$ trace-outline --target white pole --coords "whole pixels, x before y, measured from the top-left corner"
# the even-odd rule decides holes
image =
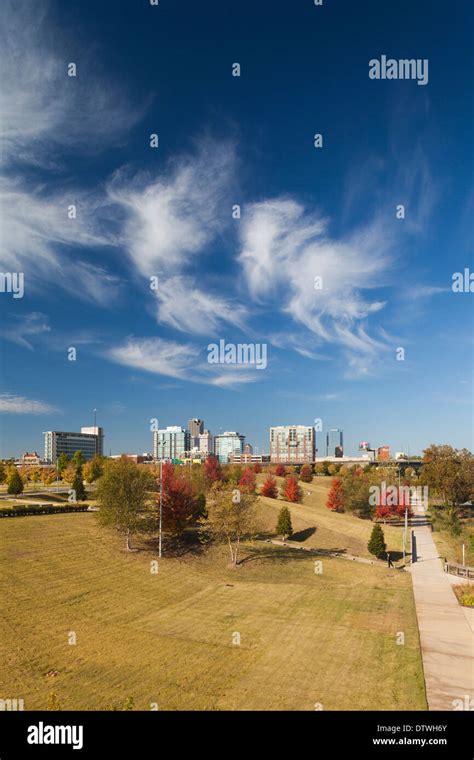
[[[160,492],[159,515],[159,558],[163,557],[162,556],[162,494],[163,490],[162,477],[163,453],[163,443],[161,448],[160,469]]]

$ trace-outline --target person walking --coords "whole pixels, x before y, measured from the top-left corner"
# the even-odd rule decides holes
[[[394,566],[394,565],[391,559],[390,553],[387,553],[387,562],[388,568],[393,568]]]

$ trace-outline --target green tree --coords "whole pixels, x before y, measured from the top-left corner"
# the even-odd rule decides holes
[[[6,478],[6,468],[3,462],[0,462],[0,484],[2,484],[5,482]]]
[[[421,475],[422,482],[437,494],[443,501],[449,510],[453,511],[461,504],[474,496],[474,457],[467,449],[457,450],[447,445],[432,445],[423,452],[423,463]]]
[[[126,548],[130,552],[132,536],[140,530],[143,514],[146,510],[149,498],[149,491],[153,489],[154,485],[152,476],[133,462],[124,458],[108,463],[103,475],[98,482],[97,491],[97,497],[99,506],[98,519],[100,524],[111,526],[126,537]]]
[[[87,483],[93,483],[101,477],[103,473],[103,458],[97,455],[85,464],[83,469],[84,477]]]
[[[373,555],[378,558],[382,557],[386,550],[386,546],[383,529],[380,524],[376,523],[373,527],[370,538],[368,544],[368,551]]]
[[[257,530],[255,505],[257,498],[255,494],[240,491],[224,484],[215,483],[211,490],[207,503],[207,518],[201,521],[201,530],[205,536],[209,535],[216,541],[224,541],[228,543],[231,561],[231,566],[235,568],[238,562],[239,551],[242,538],[247,535],[253,535]]]
[[[78,450],[73,454],[72,461],[76,466],[81,466],[85,464],[85,460],[82,451]]]
[[[82,466],[77,466],[73,482],[72,483],[72,489],[75,493],[75,501],[84,501],[86,497],[85,489],[83,483],[83,475]]]
[[[58,459],[57,464],[57,468],[59,472],[60,476],[62,476],[62,474],[65,469],[68,465],[69,463],[69,459],[68,457],[65,453],[61,453]]]
[[[10,472],[11,473],[8,479],[8,483],[7,490],[8,494],[15,495],[21,494],[23,491],[23,482],[19,472],[16,468]]]
[[[282,536],[284,540],[292,536],[293,533],[290,510],[285,506],[281,508],[279,514],[276,529],[276,533]]]

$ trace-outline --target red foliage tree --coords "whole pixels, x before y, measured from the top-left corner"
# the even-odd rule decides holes
[[[241,479],[239,481],[239,488],[243,491],[247,493],[254,493],[256,486],[256,477],[254,471],[248,467],[244,469]]]
[[[308,483],[312,482],[313,478],[313,474],[311,466],[311,465],[307,464],[307,463],[302,466],[300,473],[300,480],[303,482]]]
[[[209,456],[205,461],[204,466],[204,472],[205,478],[208,484],[211,484],[218,481],[223,479],[223,475],[221,466],[219,461],[217,457],[213,456]]]
[[[345,502],[344,497],[344,491],[342,481],[338,478],[334,478],[331,485],[326,502],[326,506],[333,511],[342,512],[344,511]]]
[[[257,461],[254,465],[253,470],[255,474],[258,474],[262,472],[262,467],[260,463],[258,462]]]
[[[284,499],[290,502],[296,503],[301,501],[303,496],[302,490],[298,484],[297,478],[293,475],[289,475],[285,480],[283,488],[283,495]]]
[[[389,518],[393,515],[393,508],[389,506],[385,505],[377,505],[375,512],[375,517],[379,519],[383,519],[384,521]]]
[[[261,495],[274,499],[277,498],[278,492],[276,479],[270,474],[269,474],[263,484],[261,491]]]
[[[199,510],[199,504],[194,493],[192,483],[186,478],[182,472],[178,472],[172,467],[165,470],[166,464],[163,468],[163,479],[162,483],[163,491],[162,501],[163,519],[163,529],[175,537],[179,537],[184,531],[187,526],[194,521]]]
[[[276,464],[275,473],[277,476],[284,477],[286,474],[286,469],[284,464],[280,463]]]

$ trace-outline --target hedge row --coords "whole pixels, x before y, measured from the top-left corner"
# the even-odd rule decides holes
[[[72,506],[74,505],[62,506],[56,506],[54,505],[47,504],[43,505],[20,505],[13,507],[2,508],[0,504],[0,517],[6,517],[45,514],[54,514],[70,512],[84,512],[88,510],[88,505]]]

